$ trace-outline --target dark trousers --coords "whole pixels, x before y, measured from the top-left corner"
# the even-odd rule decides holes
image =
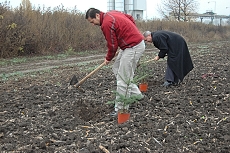
[[[171,82],[178,83],[179,81],[179,80],[176,74],[170,69],[168,65],[167,66],[167,67],[165,75],[165,81],[170,81]]]

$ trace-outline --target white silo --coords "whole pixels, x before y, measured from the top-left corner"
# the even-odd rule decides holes
[[[133,15],[133,10],[134,6],[133,2],[135,1],[131,0],[125,0],[125,8],[124,12],[128,14]]]
[[[136,10],[143,10],[141,11],[146,10],[146,0],[133,0],[134,5],[133,9]]]
[[[146,9],[146,0],[107,0],[107,9],[108,11],[113,10],[115,10],[123,12],[131,15],[136,19],[143,19],[143,14],[145,13],[143,13]]]
[[[134,4],[133,11],[134,9],[133,16],[135,19],[143,19],[144,13],[144,12],[146,9],[146,0],[134,0]]]
[[[114,10],[115,10],[115,0],[107,0],[107,11]]]
[[[124,8],[125,10],[124,0],[115,0],[115,10],[123,12],[125,11]]]

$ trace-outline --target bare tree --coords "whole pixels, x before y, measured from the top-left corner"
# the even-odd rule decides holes
[[[164,18],[169,20],[174,19],[178,20],[179,21],[188,21],[188,17],[191,13],[195,13],[198,7],[199,3],[195,0],[161,0],[161,5],[158,6],[158,11]]]
[[[24,10],[32,10],[32,6],[30,0],[22,0],[21,3],[22,1],[21,5]]]

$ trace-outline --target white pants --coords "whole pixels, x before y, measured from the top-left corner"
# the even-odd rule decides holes
[[[127,83],[124,82],[130,80],[128,79],[133,80],[135,70],[138,62],[145,49],[145,45],[144,40],[137,45],[131,48],[127,48],[124,50],[120,50],[120,51],[113,65],[113,73],[115,74],[117,81],[117,92],[127,97],[129,97],[132,95],[140,95],[141,93],[137,85],[133,83],[130,83],[127,93],[126,92],[127,87]],[[115,104],[115,111],[116,111],[123,108],[123,104],[121,102],[117,101]],[[120,98],[118,97],[120,96],[116,96],[116,99]],[[127,105],[125,109],[128,109],[129,105],[128,107]]]

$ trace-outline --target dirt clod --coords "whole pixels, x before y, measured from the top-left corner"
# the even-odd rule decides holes
[[[1,81],[0,96],[0,152],[7,152],[15,151],[22,152],[77,152],[102,153],[100,146],[111,152],[162,152],[166,153],[191,152],[229,152],[230,148],[229,144],[230,126],[230,62],[228,58],[230,50],[230,42],[214,42],[216,43],[195,44],[190,51],[195,67],[193,71],[188,74],[180,85],[167,88],[160,87],[163,82],[166,61],[161,61],[156,64],[150,63],[147,65],[154,71],[148,80],[149,84],[148,91],[144,93],[146,97],[141,101],[130,106],[131,116],[129,121],[121,125],[117,124],[117,119],[107,115],[115,108],[105,103],[114,98],[112,91],[116,89],[116,82],[110,67],[103,68],[87,80],[81,87],[84,92],[76,88],[68,88],[69,80],[75,73],[79,80],[86,75],[87,68],[101,64],[100,60],[92,62],[90,65],[72,66],[60,66],[47,72],[39,71],[33,74],[29,73],[22,76],[9,78],[8,80]],[[24,69],[33,69],[32,63],[27,65],[23,65]],[[202,45],[209,46],[206,50],[199,51]],[[150,53],[145,53],[151,55],[155,56]],[[215,46],[215,50],[211,49]]]

